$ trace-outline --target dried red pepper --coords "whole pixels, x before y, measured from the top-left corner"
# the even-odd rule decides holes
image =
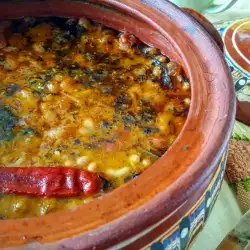
[[[101,188],[101,181],[99,177],[95,174],[90,172],[78,169],[61,167],[21,167],[17,168],[13,167],[0,167],[0,194],[8,194],[25,195],[39,197],[80,197],[87,197],[99,192]]]

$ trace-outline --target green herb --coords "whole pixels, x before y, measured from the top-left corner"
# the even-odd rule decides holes
[[[46,81],[44,80],[42,76],[36,76],[36,77],[28,79],[29,85],[30,88],[34,91],[40,94],[42,94],[44,92],[45,86]]]
[[[186,151],[190,148],[186,145],[184,147],[185,152]]]
[[[15,84],[10,84],[12,85],[8,85],[7,88],[7,96],[13,96],[14,95],[16,91],[20,89],[20,86]]]
[[[29,83],[29,87],[34,91],[40,95],[44,93],[46,86],[46,84],[48,84],[52,78],[52,76],[56,74],[56,69],[52,69],[52,68],[40,73],[37,75],[33,77],[27,79],[27,80]]]
[[[157,60],[153,60],[152,62],[152,66],[160,66],[162,70],[161,80],[162,82],[162,87],[165,89],[173,89],[174,87],[169,75],[168,74],[166,67],[164,65],[163,66],[161,62]]]
[[[250,178],[245,178],[247,179],[244,179],[241,181],[245,190],[245,191],[250,192]]]
[[[59,69],[57,68],[50,68],[45,71],[45,75],[50,75],[50,76],[54,75],[59,72]]]
[[[139,82],[142,82],[146,80],[146,75],[141,75],[143,74],[139,75],[138,76],[137,78]]]
[[[55,34],[53,38],[53,42],[57,43],[58,44],[64,44],[70,42],[74,40],[74,37],[71,35],[70,34],[67,30],[66,32],[59,32]]]
[[[26,136],[35,135],[39,135],[39,133],[33,129],[31,128],[26,128],[26,130],[25,128],[23,132],[22,130],[22,135]]]
[[[13,128],[15,125],[17,121],[17,119],[8,108],[1,106],[0,107],[0,142],[5,141],[9,141],[13,139],[15,135],[14,136]]]
[[[239,141],[250,141],[250,138],[249,138],[244,135],[240,136],[240,135],[236,133],[232,135],[232,139]]]
[[[92,76],[93,80],[98,81],[103,81],[108,75],[108,71],[102,70],[98,70],[97,72],[93,73],[93,74]]]
[[[152,152],[145,149],[141,149],[143,153],[156,159],[160,158],[160,155],[158,155],[154,153],[152,153]]]

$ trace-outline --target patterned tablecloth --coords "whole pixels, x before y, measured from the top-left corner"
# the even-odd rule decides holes
[[[235,227],[235,223],[240,216],[239,210],[235,202],[233,196],[230,194],[225,181],[218,199],[210,219],[204,230],[198,238],[191,250],[198,250],[202,248],[206,250],[219,249],[217,250],[238,249],[250,249],[250,172],[250,127],[245,125],[236,120],[234,128],[232,139],[230,143],[226,172],[227,181],[231,187],[242,213],[248,212]],[[233,77],[237,98],[241,102],[250,102],[250,18],[233,19],[235,21],[218,21],[219,15],[209,20],[217,22],[213,23],[218,30],[224,42],[225,58]],[[223,233],[225,234],[230,233],[224,239],[218,248],[215,248],[221,239]],[[248,12],[250,17],[250,0],[248,0],[249,10]],[[209,240],[204,248],[203,242]],[[221,15],[227,20],[226,15]],[[244,6],[247,8],[247,4]]]
[[[239,101],[246,101],[250,103],[250,18],[240,19],[241,20],[223,22],[219,22],[215,24],[216,27],[220,33],[222,38],[225,45],[225,57],[233,76],[235,87],[237,97]]]

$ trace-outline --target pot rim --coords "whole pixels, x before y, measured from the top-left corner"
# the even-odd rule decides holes
[[[182,131],[173,145],[165,154],[136,179],[90,203],[72,210],[58,212],[35,218],[0,221],[0,246],[14,246],[29,243],[31,249],[43,248],[48,249],[53,249],[65,246],[70,248],[74,246],[97,247],[102,244],[115,245],[121,240],[125,243],[128,238],[148,228],[158,221],[172,215],[172,211],[177,212],[187,201],[191,194],[196,192],[215,169],[227,146],[232,131],[235,112],[235,100],[234,89],[231,76],[225,63],[223,55],[204,29],[187,14],[182,11],[171,3],[163,0],[146,0],[142,1],[136,0],[132,1],[126,0],[115,1],[109,0],[88,1],[90,2],[107,5],[143,21],[165,36],[175,48],[185,67],[190,77],[192,89],[192,95],[191,106],[187,120]],[[50,9],[76,4],[90,4],[82,1],[59,1],[55,0],[47,3],[27,3],[33,5],[40,5],[47,4]],[[166,162],[170,162],[171,171],[165,169]],[[82,221],[81,215],[86,213],[90,216]],[[183,155],[180,159],[175,159],[179,152]],[[186,43],[183,49],[181,36]],[[151,180],[157,180],[157,185]],[[87,220],[89,225],[83,225]],[[153,2],[154,8],[150,6]],[[38,229],[34,233],[34,228]],[[51,242],[56,241],[55,245]]]

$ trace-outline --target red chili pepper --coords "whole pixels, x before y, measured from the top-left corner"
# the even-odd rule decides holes
[[[61,167],[21,167],[17,168],[13,167],[0,167],[0,194],[7,194],[26,195],[38,197],[77,197],[82,196],[87,197],[99,192],[101,187],[101,181],[99,177],[95,174],[90,172],[78,169]]]

